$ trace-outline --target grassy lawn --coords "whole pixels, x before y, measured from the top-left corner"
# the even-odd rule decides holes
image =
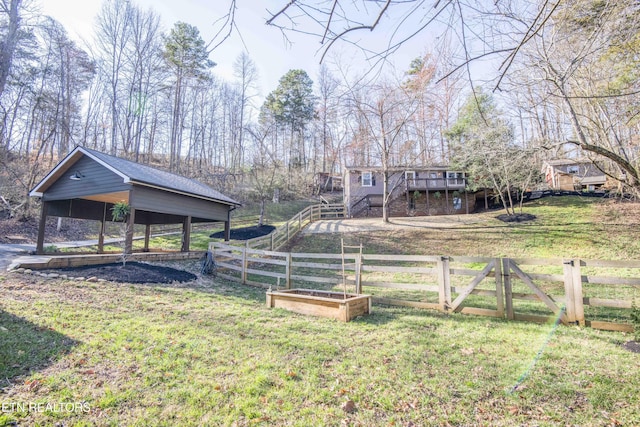
[[[114,426],[237,425],[422,426],[439,425],[544,426],[567,425],[596,426],[636,425],[640,417],[640,357],[623,346],[633,335],[576,327],[555,327],[553,315],[547,324],[512,322],[491,318],[376,305],[372,314],[346,324],[265,307],[264,290],[205,276],[184,285],[136,285],[69,281],[0,272],[0,426]],[[640,249],[637,211],[591,199],[551,198],[529,203],[524,210],[538,217],[533,223],[505,224],[493,218],[497,213],[485,213],[479,226],[450,229],[405,229],[349,234],[347,244],[364,242],[365,252],[527,257],[573,257],[613,259],[637,259]],[[324,234],[298,238],[290,247],[297,252],[339,252],[340,235]],[[190,262],[173,265],[197,273],[198,263]]]
[[[489,212],[460,217],[475,219],[467,225],[462,221],[455,226],[411,227],[390,226],[382,230],[352,232],[348,234],[332,233],[299,235],[284,249],[293,252],[339,253],[342,238],[348,246],[363,244],[365,254],[404,254],[528,258],[572,258],[612,260],[637,260],[640,256],[640,208],[639,204],[621,203],[595,198],[573,196],[544,198],[525,204],[523,212],[536,216],[534,222],[506,223],[495,218],[501,211]],[[636,286],[610,285],[595,285],[588,283],[583,286],[584,295],[593,298],[609,298],[640,302],[640,289]],[[437,302],[437,294],[365,287],[364,291],[375,296],[425,302]],[[586,306],[587,319],[630,323],[630,309]],[[582,275],[613,277],[640,277],[639,269],[582,268]],[[386,277],[380,274],[365,273],[362,280],[408,282],[437,284],[437,277]],[[550,310],[539,301],[517,301],[516,312],[522,314],[546,315]],[[530,273],[563,275],[562,266],[560,261],[557,266],[522,266],[523,271]],[[537,285],[550,295],[563,296],[565,291],[562,283],[536,281]],[[467,299],[467,305],[489,309],[492,298],[474,297]],[[515,293],[532,293],[521,280],[512,280]],[[459,264],[453,267],[481,270],[485,265]],[[469,282],[467,278],[459,276],[454,279],[460,287]]]
[[[373,314],[347,324],[265,308],[264,291],[206,277],[182,286],[125,285],[52,280],[12,274],[0,279],[0,401],[4,406],[0,425],[151,425],[510,425],[633,425],[640,417],[638,397],[640,358],[622,347],[629,335],[585,329],[513,322],[463,315],[443,315],[429,311],[375,306]],[[11,404],[41,404],[41,410],[11,411]],[[62,411],[46,404],[78,402],[78,410]]]
[[[562,258],[580,257],[586,259],[636,259],[640,257],[640,210],[637,204],[626,205],[595,198],[583,198],[576,196],[563,197],[550,197],[533,201],[525,205],[523,212],[535,215],[537,220],[531,222],[505,223],[495,217],[503,211],[472,214],[479,220],[473,224],[459,226],[455,228],[398,228],[380,231],[352,232],[345,236],[334,233],[299,236],[288,248],[296,252],[317,252],[340,253],[340,238],[345,237],[345,244],[356,245],[363,243],[365,253],[484,256],[499,257]]]

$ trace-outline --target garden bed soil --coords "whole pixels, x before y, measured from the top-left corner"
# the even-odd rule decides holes
[[[69,277],[80,277],[89,278],[93,277],[119,283],[125,283],[140,284],[144,283],[163,284],[168,284],[176,282],[186,282],[196,280],[197,276],[184,270],[180,270],[169,267],[136,262],[127,262],[124,266],[120,263],[116,263],[73,267],[67,267],[59,269],[41,270],[43,272],[63,274]]]

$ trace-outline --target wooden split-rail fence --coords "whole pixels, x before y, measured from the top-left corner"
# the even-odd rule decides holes
[[[631,314],[634,304],[640,302],[640,261],[613,261],[570,259],[491,258],[483,257],[403,255],[377,254],[343,254],[278,252],[270,249],[278,247],[279,240],[274,238],[267,249],[212,242],[210,248],[216,258],[217,275],[246,284],[276,289],[306,288],[310,289],[341,290],[347,285],[350,292],[372,294],[374,303],[432,309],[448,313],[464,313],[516,320],[543,322],[558,320],[565,324],[582,325],[600,329],[630,332],[633,328]],[[349,260],[349,269],[346,273],[347,279],[343,280],[343,256]]]
[[[345,217],[345,206],[342,204],[315,204],[307,207],[301,211],[288,221],[278,227],[268,235],[258,237],[244,241],[243,243],[246,248],[276,250],[287,243],[309,223],[322,219],[337,219]]]

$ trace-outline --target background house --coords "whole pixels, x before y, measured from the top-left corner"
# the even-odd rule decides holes
[[[464,172],[451,169],[447,166],[432,166],[428,167],[413,167],[393,168],[390,173],[388,190],[390,194],[389,203],[389,216],[438,215],[469,213],[474,211],[475,201],[475,195],[466,191],[467,178]],[[358,167],[353,166],[345,168],[344,187],[344,201],[349,217],[360,217],[367,216],[382,217],[384,175],[382,167]]]
[[[552,189],[566,191],[594,191],[603,190],[607,183],[607,176],[594,163],[589,160],[579,159],[557,159],[545,161],[543,165],[543,171],[547,185]]]

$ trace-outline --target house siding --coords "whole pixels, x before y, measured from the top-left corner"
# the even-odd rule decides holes
[[[131,206],[136,209],[169,214],[180,215],[190,215],[194,217],[219,221],[227,221],[227,217],[229,209],[229,205],[214,203],[201,199],[145,187],[135,186],[131,194]]]
[[[445,192],[441,192],[439,197],[436,197],[435,192],[429,192],[428,208],[426,194],[422,192],[419,198],[415,203],[415,207],[411,209],[407,201],[406,197],[400,197],[391,201],[388,208],[389,217],[424,216],[463,214],[475,212],[476,196],[471,193],[463,193],[456,195],[460,200],[460,209],[455,209],[453,205],[454,199],[452,191],[447,196]],[[372,206],[372,207],[358,211],[354,217],[382,217],[383,210],[382,206]]]
[[[443,167],[438,169],[422,169],[418,168],[395,171],[390,175],[388,188],[391,193],[388,214],[392,216],[409,216],[442,215],[475,212],[475,195],[465,193],[466,179],[462,178],[447,178],[447,172],[459,172]],[[382,217],[382,197],[384,185],[384,177],[383,172],[362,168],[347,170],[346,183],[344,195],[344,201],[348,208],[351,217]],[[368,171],[373,172],[376,179],[374,186],[361,186],[361,174]],[[459,210],[453,207],[454,192],[460,200]],[[405,172],[414,172],[415,176],[406,181]],[[414,194],[420,194],[415,203],[411,203]]]
[[[49,187],[43,195],[43,200],[48,201],[70,199],[94,195],[130,190],[132,186],[125,183],[123,178],[88,157],[83,156],[66,171],[61,176],[58,180]],[[83,177],[78,180],[72,180],[71,178],[78,171]]]

